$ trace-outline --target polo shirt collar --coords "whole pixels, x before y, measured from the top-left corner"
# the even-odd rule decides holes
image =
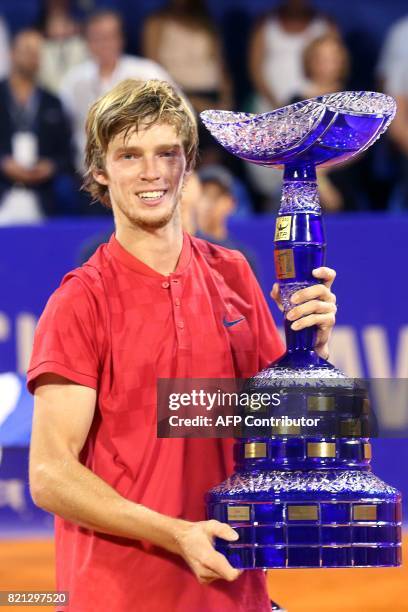
[[[109,252],[115,259],[119,260],[122,264],[140,274],[159,279],[167,278],[167,276],[161,274],[144,263],[129,252],[119,243],[114,234],[112,234],[108,244],[108,248]],[[192,248],[190,236],[185,232],[183,232],[183,243],[181,252],[176,269],[170,276],[175,275],[180,275],[184,273],[188,267],[191,259]]]

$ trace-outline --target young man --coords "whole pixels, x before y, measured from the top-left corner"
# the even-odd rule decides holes
[[[214,535],[232,541],[238,536],[227,524],[204,520],[204,492],[232,472],[231,441],[215,439],[156,439],[156,378],[209,378],[248,377],[283,353],[283,348],[263,295],[243,255],[183,234],[178,206],[184,179],[193,166],[197,143],[196,124],[189,108],[169,84],[158,81],[139,82],[126,80],[92,105],[87,122],[86,186],[92,194],[112,209],[117,230],[108,243],[101,246],[86,264],[67,275],[48,303],[38,325],[28,379],[35,400],[30,469],[31,492],[37,505],[56,514],[57,588],[70,592],[69,612],[87,612],[93,610],[156,612],[261,612],[271,609],[262,571],[238,572],[211,546]],[[335,273],[323,267],[315,275],[326,282],[298,293],[298,305],[291,312],[298,328],[314,324],[321,326],[317,350],[327,357],[327,341],[334,321],[335,299],[329,288]],[[238,325],[224,326],[223,320],[242,319]]]

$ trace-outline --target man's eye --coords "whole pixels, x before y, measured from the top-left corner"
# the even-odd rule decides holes
[[[132,159],[134,158],[134,154],[130,153],[125,153],[127,154],[123,154],[122,158],[127,160]]]
[[[174,152],[176,151],[165,151],[161,153],[161,156],[166,157],[174,157],[176,153]]]

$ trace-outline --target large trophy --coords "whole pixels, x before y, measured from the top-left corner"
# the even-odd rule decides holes
[[[234,450],[236,473],[207,493],[207,516],[229,524],[240,534],[236,543],[217,539],[216,546],[236,568],[355,567],[396,566],[401,563],[401,497],[399,492],[376,477],[370,470],[371,446],[369,441],[371,417],[366,389],[359,381],[352,381],[314,351],[316,328],[292,331],[289,321],[285,320],[286,355],[246,382],[246,392],[279,392],[281,402],[278,409],[265,408],[262,416],[295,414],[304,417],[301,425],[263,427],[254,435],[249,428],[243,428],[236,439]],[[316,166],[326,167],[348,160],[371,145],[387,128],[395,114],[396,106],[392,97],[372,92],[341,92],[304,101],[261,115],[209,110],[201,114],[203,122],[215,138],[231,153],[249,162],[284,169],[282,200],[277,219],[275,237],[275,267],[285,313],[290,309],[290,297],[294,292],[317,282],[312,275],[312,270],[325,264],[325,241],[316,178]],[[307,425],[312,417],[318,417],[321,424],[317,430]]]

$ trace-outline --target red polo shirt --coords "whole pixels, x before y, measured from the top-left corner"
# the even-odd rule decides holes
[[[36,377],[50,371],[97,390],[97,405],[94,421],[80,460],[126,498],[168,515],[196,521],[205,519],[203,496],[208,489],[224,480],[233,470],[231,441],[216,439],[158,439],[156,435],[156,378],[229,378],[250,376],[280,355],[283,347],[265,300],[249,266],[241,254],[186,235],[176,271],[167,277],[157,273],[126,251],[113,236],[108,244],[102,245],[84,266],[68,274],[48,302],[37,328],[28,378],[29,390],[34,391]],[[247,571],[235,582],[218,581],[206,586],[200,584],[182,559],[147,543],[97,533],[56,517],[57,589],[70,592],[69,612],[93,612],[100,609],[115,612],[265,612],[270,610],[263,572]],[[230,321],[243,318],[240,322],[227,328],[223,323],[224,316]]]

